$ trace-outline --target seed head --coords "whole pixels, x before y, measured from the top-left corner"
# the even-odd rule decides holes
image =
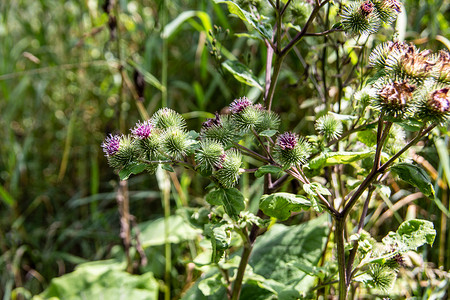
[[[447,114],[450,113],[450,89],[448,88],[442,88],[442,89],[434,91],[431,95],[430,99],[429,99],[428,103],[431,109],[437,113],[443,114]]]
[[[122,137],[118,135],[114,135],[110,134],[101,145],[107,157],[115,155],[119,150],[121,138]]]
[[[439,53],[436,65],[437,80],[442,83],[446,84],[450,83],[450,53],[446,51],[442,50]]]
[[[153,125],[149,120],[147,120],[142,123],[139,121],[131,131],[135,138],[140,139],[144,139],[148,138],[151,134],[152,133]]]
[[[401,117],[405,113],[411,111],[413,106],[412,99],[413,92],[414,92],[416,87],[406,81],[395,81],[382,84],[378,89],[377,96],[375,97],[374,106],[382,110],[387,114],[396,117]]]
[[[248,98],[244,96],[244,97],[237,99],[234,100],[230,105],[230,109],[233,114],[237,114],[241,112],[247,107],[252,105],[252,103]]]

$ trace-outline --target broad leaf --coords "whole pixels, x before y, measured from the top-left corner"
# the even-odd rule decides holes
[[[303,269],[314,269],[317,265],[326,244],[329,228],[328,216],[324,214],[318,218],[299,225],[291,226],[287,226],[280,224],[273,225],[267,233],[257,239],[249,263],[253,268],[254,273],[296,289],[301,292],[306,292],[316,284],[315,277],[309,275]]]
[[[222,63],[222,66],[232,74],[238,81],[248,85],[251,86],[255,87],[262,91],[263,91],[262,85],[261,84],[258,79],[250,70],[247,66],[237,61],[227,60],[226,61]]]
[[[399,178],[407,182],[416,187],[425,195],[431,198],[434,198],[435,192],[430,178],[426,172],[421,168],[415,165],[408,163],[398,163],[390,168],[390,170],[397,174]]]
[[[263,195],[260,201],[260,208],[267,216],[274,217],[278,219],[283,221],[289,218],[292,212],[297,212],[303,210],[309,209],[310,205],[310,201],[303,196],[286,193],[275,193],[270,195]]]
[[[215,294],[219,291],[220,288],[224,286],[224,282],[223,284],[221,278],[222,277],[220,273],[217,273],[212,276],[204,279],[199,282],[198,287],[203,294],[203,295],[207,296],[211,296]]]
[[[434,241],[436,234],[433,223],[429,221],[425,220],[414,219],[412,220],[406,221],[401,224],[396,232],[390,232],[387,236],[383,238],[383,243],[391,247],[395,250],[401,253],[404,253],[411,250],[415,250],[419,247],[425,244],[432,245]]]
[[[205,32],[209,32],[212,28],[212,23],[210,17],[206,12],[201,11],[197,11],[189,10],[191,11],[186,11],[181,13],[175,19],[165,26],[163,31],[162,33],[162,37],[166,39],[171,37],[181,25],[189,19],[194,17],[198,17],[201,21],[203,25]]]
[[[244,279],[244,283],[240,299],[283,299],[287,300],[302,299],[300,294],[308,292],[317,282],[315,276],[322,277],[317,267],[318,262],[325,247],[330,226],[327,215],[323,215],[318,218],[299,225],[287,226],[280,224],[273,225],[266,234],[256,239],[255,244]],[[221,288],[214,294],[208,297],[203,294],[198,287],[200,280],[183,296],[183,300],[219,300],[226,299],[225,288]],[[217,273],[210,272],[203,277],[210,277]]]
[[[231,239],[230,226],[227,222],[223,222],[218,224],[209,224],[205,225],[204,234],[211,239],[212,249],[212,255],[211,262],[215,263],[219,262],[224,253],[224,251],[230,247]]]
[[[119,171],[119,176],[121,180],[126,180],[133,174],[138,174],[142,172],[146,169],[147,165],[146,164],[136,163],[131,163],[127,165],[124,168]]]
[[[276,166],[269,165],[265,165],[258,168],[258,170],[253,174],[258,178],[263,176],[266,174],[270,174],[268,173],[279,176],[278,175],[283,172],[281,168]]]
[[[211,192],[206,195],[206,201],[213,205],[223,205],[226,212],[229,216],[238,216],[241,211],[245,209],[244,197],[240,191],[234,188],[221,188]]]
[[[178,215],[173,215],[169,217],[168,224],[169,224],[168,241],[175,244],[185,241],[192,240],[198,237],[201,232],[202,231],[191,226],[189,222],[182,217]],[[161,245],[165,245],[165,233],[164,218],[158,218],[158,219],[145,222],[138,224],[138,228],[140,232],[140,240],[144,248],[152,246]]]
[[[309,167],[311,169],[320,169],[326,166],[341,164],[349,164],[363,159],[373,154],[373,151],[366,151],[362,152],[332,152],[324,153],[313,159],[305,166]]]
[[[125,263],[120,266],[116,263],[111,264],[111,261],[99,261],[101,262],[89,263],[80,265],[74,272],[53,279],[47,289],[42,293],[34,298],[35,300],[42,299],[65,299],[72,300],[95,299],[108,299],[113,300],[126,299],[147,300],[158,299],[159,288],[158,283],[151,273],[146,273],[142,275],[133,275],[124,271]]]
[[[271,137],[275,135],[278,131],[276,130],[265,130],[259,133],[260,136]]]

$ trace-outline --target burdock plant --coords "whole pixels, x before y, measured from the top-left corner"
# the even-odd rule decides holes
[[[311,294],[330,294],[334,291],[343,300],[361,284],[387,293],[393,285],[400,265],[394,262],[407,252],[427,243],[432,245],[435,235],[432,223],[425,220],[410,220],[401,224],[396,232],[391,232],[379,243],[364,228],[370,217],[370,202],[379,195],[389,197],[387,181],[395,180],[392,173],[416,187],[428,198],[436,195],[423,169],[404,160],[409,150],[437,126],[446,124],[450,115],[450,60],[448,52],[442,51],[435,55],[430,50],[419,50],[415,45],[399,41],[389,41],[375,46],[367,60],[365,45],[359,45],[359,35],[369,35],[394,22],[401,10],[401,1],[392,0],[336,1],[341,5],[334,10],[330,0],[298,2],[290,12],[289,7],[294,1],[245,1],[244,8],[234,1],[226,1],[231,13],[235,13],[252,28],[267,48],[265,85],[260,84],[252,72],[233,70],[233,75],[241,80],[251,77],[255,90],[262,90],[261,99],[250,99],[244,96],[233,100],[224,112],[204,121],[198,132],[188,131],[184,117],[168,107],[157,110],[150,119],[136,124],[131,136],[111,135],[101,145],[110,164],[123,179],[136,171],[127,165],[147,166],[153,170],[162,163],[168,171],[179,165],[210,180],[206,197],[209,212],[205,227],[205,236],[211,239],[212,259],[211,276],[197,285],[204,296],[227,297],[232,300],[238,300],[244,283],[249,287],[248,295],[263,288],[266,297],[316,298]],[[302,284],[292,286],[261,275],[259,265],[253,269],[248,266],[258,235],[263,234],[264,218],[286,220],[294,213],[313,208],[315,215],[324,212],[330,216],[323,242],[306,246],[297,252],[317,251],[310,257],[323,255],[321,261],[336,257],[329,268],[304,260],[298,255],[289,255],[289,261],[277,266],[278,256],[273,266],[288,271],[306,271],[317,280],[307,287]],[[319,65],[323,67],[321,74],[306,72],[322,101],[314,109],[319,117],[302,119],[293,133],[271,106],[277,99],[275,91],[284,60],[293,48],[301,59],[303,49],[295,48],[304,37],[321,37],[344,31],[340,39],[327,38]],[[255,174],[243,176],[246,180],[260,183],[262,196],[257,199],[248,199],[238,190],[242,173]],[[324,50],[334,41],[355,37],[358,46],[351,50],[340,44],[335,46],[332,57]],[[309,14],[302,24],[286,21],[287,16],[300,15],[303,11]],[[272,17],[262,16],[256,6],[273,10],[273,27],[267,26]],[[328,74],[329,60],[333,60],[337,70]],[[339,15],[334,26],[326,25],[335,14]],[[353,84],[355,69],[361,80]],[[321,19],[316,26],[311,26],[318,15]],[[305,69],[313,64],[302,60]],[[224,261],[231,257],[233,262],[225,266]],[[230,256],[236,248],[243,249]],[[320,10],[328,6],[327,14]],[[299,102],[300,110],[307,106]],[[328,287],[338,282],[334,290]],[[318,31],[321,25],[328,27]],[[323,82],[317,84],[322,75]]]

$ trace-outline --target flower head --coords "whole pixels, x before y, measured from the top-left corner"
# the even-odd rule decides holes
[[[237,114],[241,112],[247,107],[251,106],[252,104],[252,103],[248,98],[244,96],[244,97],[237,99],[234,100],[230,105],[230,109],[233,114]]]
[[[298,135],[294,133],[290,132],[286,132],[278,136],[276,143],[276,144],[280,149],[285,150],[287,149],[290,150],[294,149],[295,147],[298,143]]]
[[[110,134],[101,145],[107,157],[115,155],[119,150],[121,138],[122,137],[118,135],[114,135]]]
[[[357,1],[350,3],[346,6],[344,8],[341,15],[341,22],[344,29],[351,32],[358,34],[369,34],[378,31],[380,24],[380,20],[378,16],[375,12],[375,8],[373,2],[368,0],[363,2]]]
[[[153,126],[149,120],[142,122],[141,124],[140,120],[133,129],[131,129],[132,134],[138,139],[144,139],[149,137],[152,132]]]
[[[215,118],[211,118],[206,120],[202,125],[202,130],[204,129],[208,129],[214,126],[222,126],[221,123],[220,115],[216,112],[215,114]]]
[[[305,139],[299,138],[297,134],[289,132],[287,132],[278,136],[274,149],[275,158],[284,168],[288,168],[292,166],[301,165],[305,163],[311,152],[311,145]]]
[[[361,14],[365,16],[365,17],[369,16],[373,11],[374,9],[374,5],[370,0],[366,0],[368,1],[363,2],[360,7],[359,9]]]

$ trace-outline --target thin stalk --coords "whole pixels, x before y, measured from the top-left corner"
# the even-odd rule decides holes
[[[253,245],[249,237],[247,230],[247,228],[244,228],[240,233],[242,237],[244,244],[243,250],[240,262],[237,273],[236,279],[233,286],[231,300],[238,300],[240,295],[241,290],[246,267],[248,263],[252,249],[253,249]]]
[[[165,272],[164,277],[165,283],[165,287],[164,300],[171,300],[171,271],[172,267],[171,262],[171,245],[169,241],[169,232],[170,204],[170,188],[165,188],[163,192],[164,219],[164,232],[165,254]],[[164,178],[169,182],[169,179]]]
[[[167,86],[168,70],[168,55],[167,38],[163,36],[162,39],[162,64],[161,83],[164,88],[162,89],[161,100],[162,107],[166,107],[168,104]],[[168,15],[167,17],[168,12],[167,5],[168,1],[162,1],[161,22],[161,31],[164,31],[164,29],[167,23]]]
[[[357,230],[357,234],[360,234],[364,226],[364,222],[367,215],[369,205],[372,194],[374,190],[374,186],[370,186],[369,188],[368,195],[364,204],[363,209],[358,226]],[[350,253],[347,264],[347,268],[346,272],[349,283],[350,283],[352,278],[351,277],[353,264],[356,256],[357,250],[359,245],[358,240],[354,240],[353,247]]]
[[[399,157],[412,146],[414,145],[422,138],[433,129],[437,125],[433,124],[428,127],[424,130],[420,131],[415,138],[414,138],[397,153],[390,159],[380,167],[374,171],[371,172],[361,184],[358,188],[354,193],[349,201],[341,213],[343,216],[347,216],[352,208],[355,204],[361,195],[376,178],[378,174],[383,172]]]
[[[260,161],[264,162],[273,163],[269,158],[265,157],[258,153],[246,147],[239,144],[240,143],[233,142],[233,145],[243,151],[247,155],[252,157]]]
[[[335,233],[335,242],[337,246],[338,269],[339,271],[339,300],[345,300],[347,297],[347,291],[348,293],[347,286],[348,288],[347,281],[348,281],[346,273],[345,252],[345,241],[344,237],[345,227],[345,223],[346,219],[343,217],[338,217],[334,219],[336,224]]]

